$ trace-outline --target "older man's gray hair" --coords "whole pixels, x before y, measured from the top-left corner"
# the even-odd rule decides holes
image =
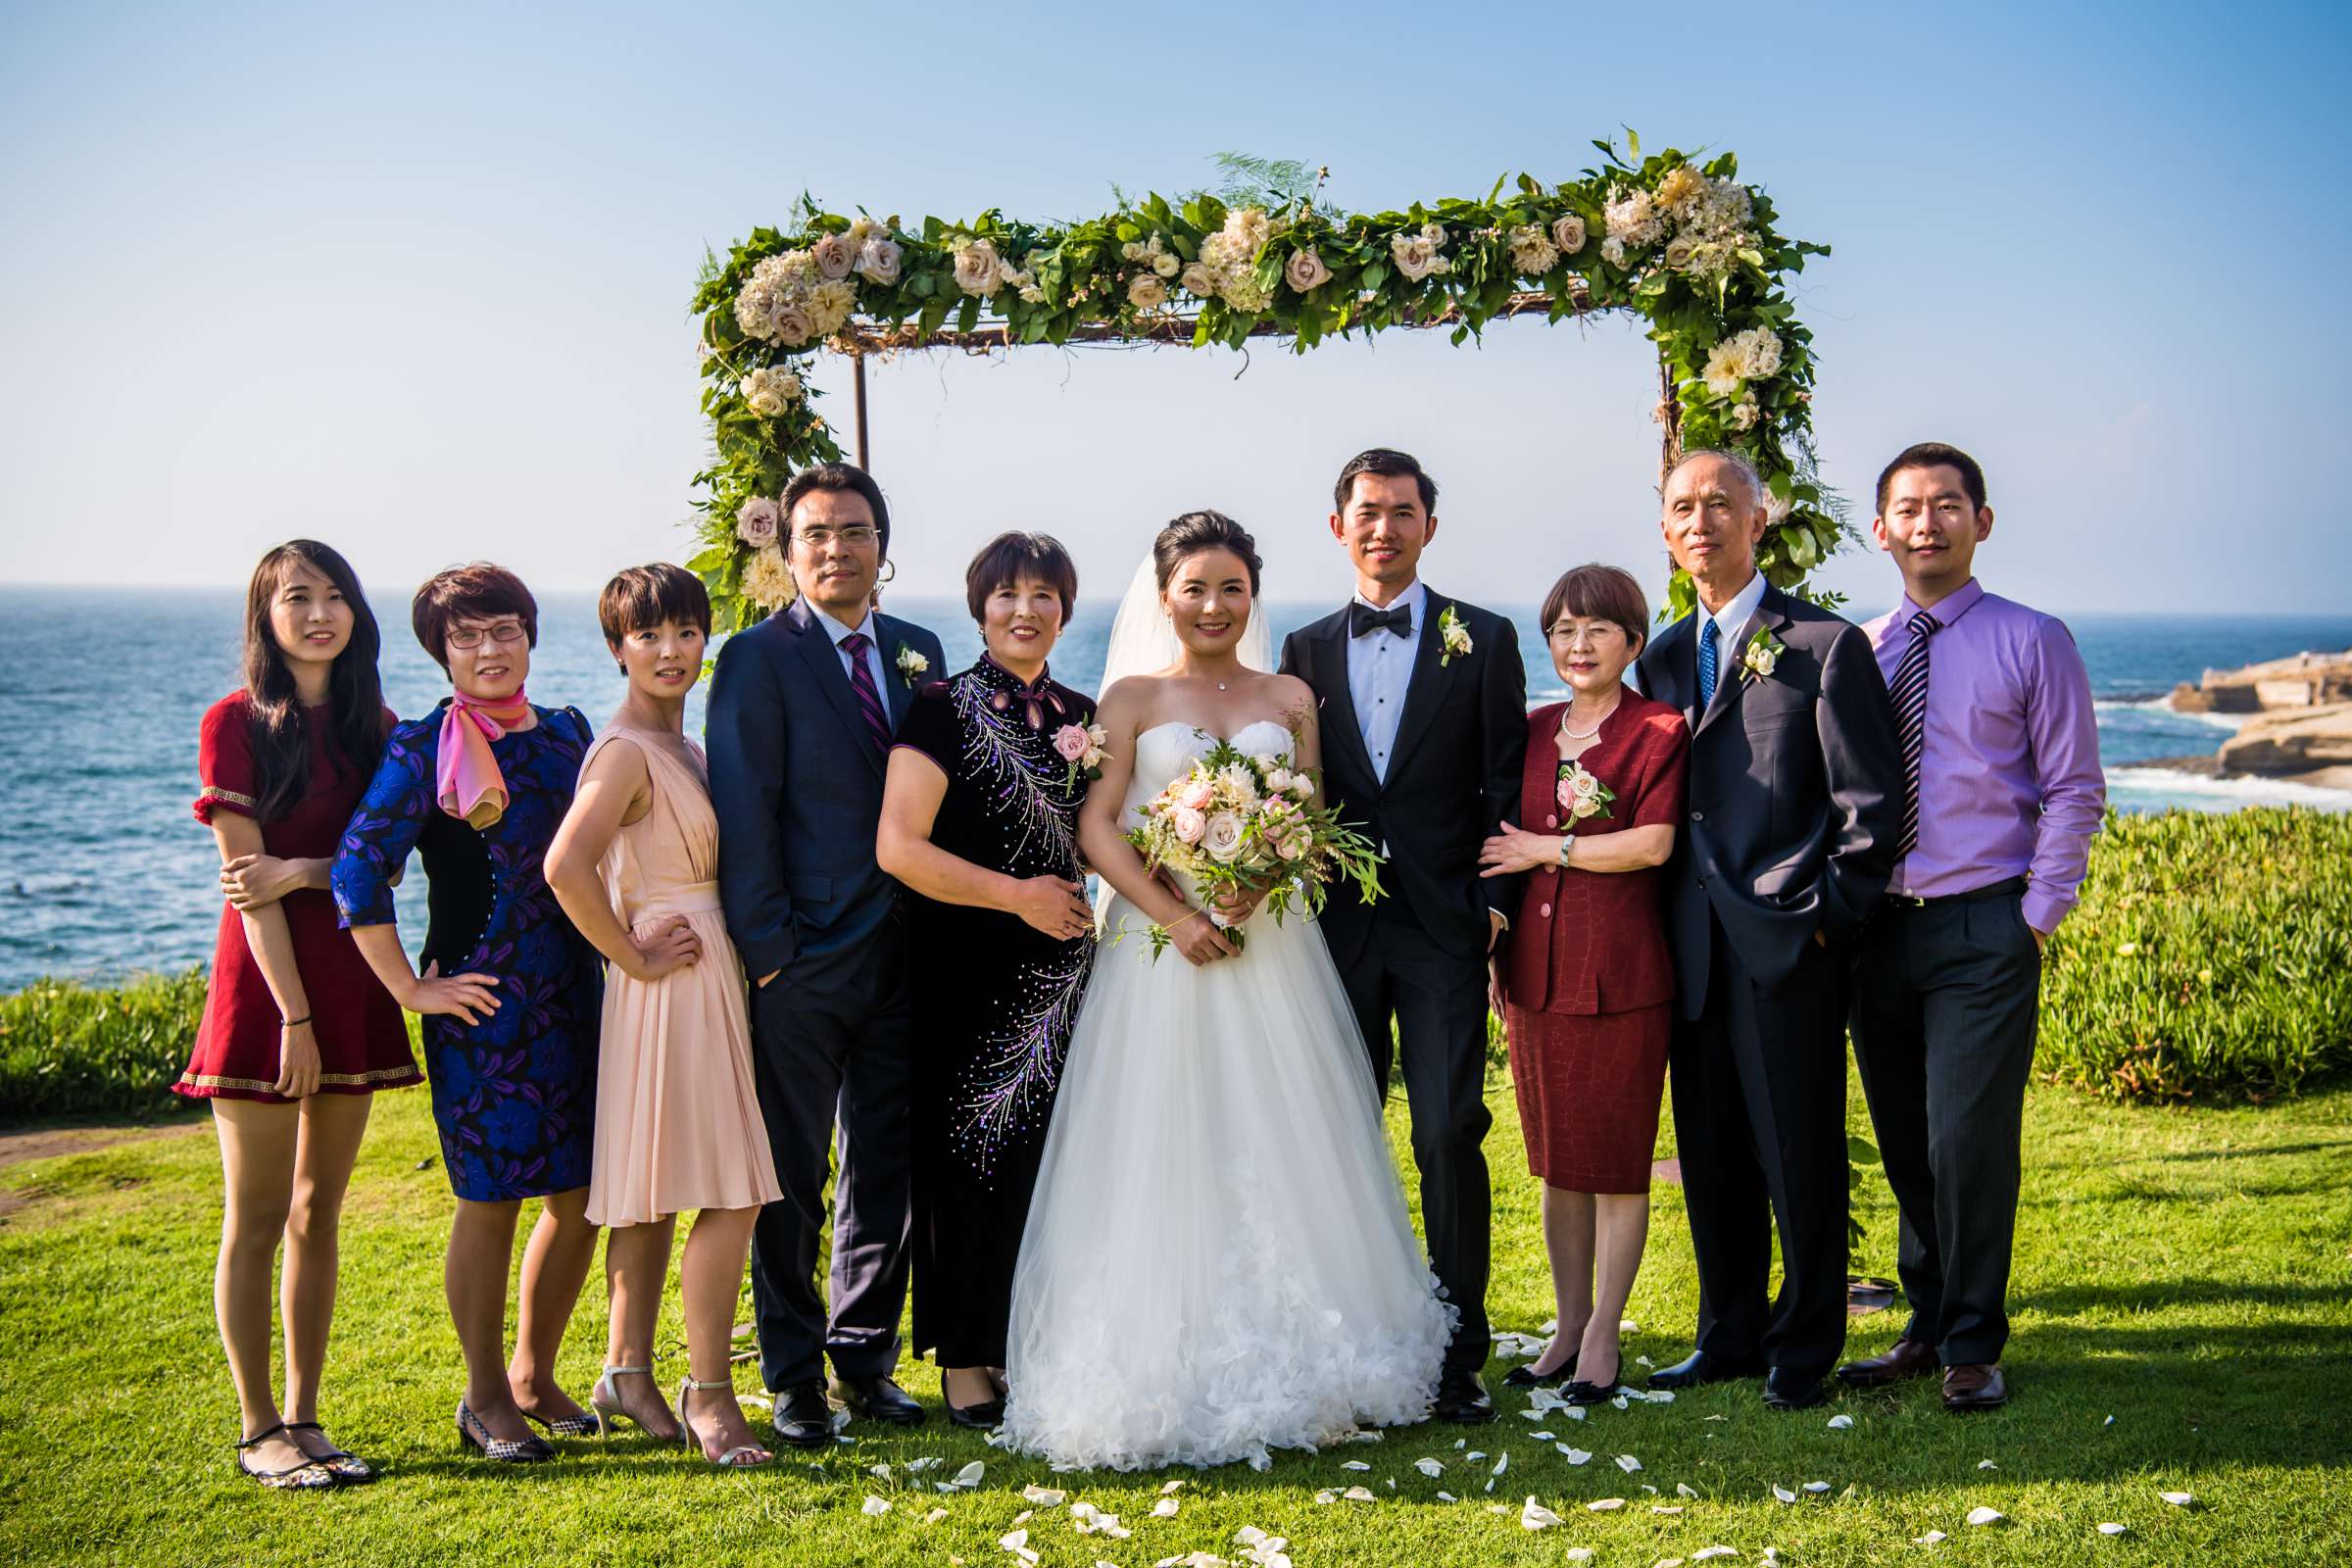
[[[1762,505],[1766,487],[1755,465],[1742,454],[1726,449],[1701,447],[1686,450],[1670,470],[1661,485],[1661,494],[1670,487],[1674,477],[1685,467],[1697,461],[1710,459],[1718,461],[1735,470],[1746,488],[1746,505],[1751,509]]]

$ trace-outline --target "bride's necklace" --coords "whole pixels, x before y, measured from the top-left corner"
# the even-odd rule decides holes
[[[1601,727],[1622,700],[1620,695],[1601,714],[1590,730],[1580,731],[1571,728],[1568,721],[1569,712],[1564,710],[1560,723],[1560,732],[1563,737],[1571,740],[1584,741],[1596,737]]]

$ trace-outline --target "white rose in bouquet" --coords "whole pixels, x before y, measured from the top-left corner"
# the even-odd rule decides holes
[[[1240,855],[1246,828],[1242,818],[1233,812],[1221,811],[1206,818],[1200,842],[1204,851],[1220,863],[1230,863]]]
[[[1294,777],[1289,769],[1278,765],[1266,769],[1266,785],[1269,791],[1284,795],[1288,794],[1294,781]]]

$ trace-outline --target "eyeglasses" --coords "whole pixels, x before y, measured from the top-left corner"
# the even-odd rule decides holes
[[[849,548],[858,549],[874,545],[879,537],[879,529],[873,525],[852,524],[837,528],[821,525],[796,530],[794,536],[797,540],[814,550],[822,551],[831,548],[836,541]]]
[[[486,640],[502,644],[513,644],[526,640],[526,629],[519,619],[508,618],[485,625],[452,625],[445,633],[448,645],[465,650],[478,649]]]

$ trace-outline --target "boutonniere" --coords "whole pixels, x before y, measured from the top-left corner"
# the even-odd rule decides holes
[[[1779,659],[1787,650],[1768,630],[1760,627],[1747,646],[1741,661],[1741,680],[1769,678],[1773,675]]]
[[[1555,797],[1561,808],[1573,821],[1593,817],[1610,818],[1613,814],[1608,807],[1617,799],[1612,790],[1582,765],[1581,760],[1571,760],[1559,763]]]
[[[895,658],[895,667],[910,688],[917,685],[930,666],[927,658],[903,642],[898,648]]]
[[[1090,782],[1102,777],[1102,764],[1106,759],[1107,732],[1102,726],[1091,724],[1067,724],[1058,729],[1053,738],[1054,749],[1070,765],[1064,787],[1074,785],[1082,772]]]
[[[1470,655],[1474,649],[1474,643],[1467,629],[1461,621],[1453,606],[1448,605],[1441,613],[1438,624],[1442,651],[1440,662],[1443,668],[1453,657]]]

